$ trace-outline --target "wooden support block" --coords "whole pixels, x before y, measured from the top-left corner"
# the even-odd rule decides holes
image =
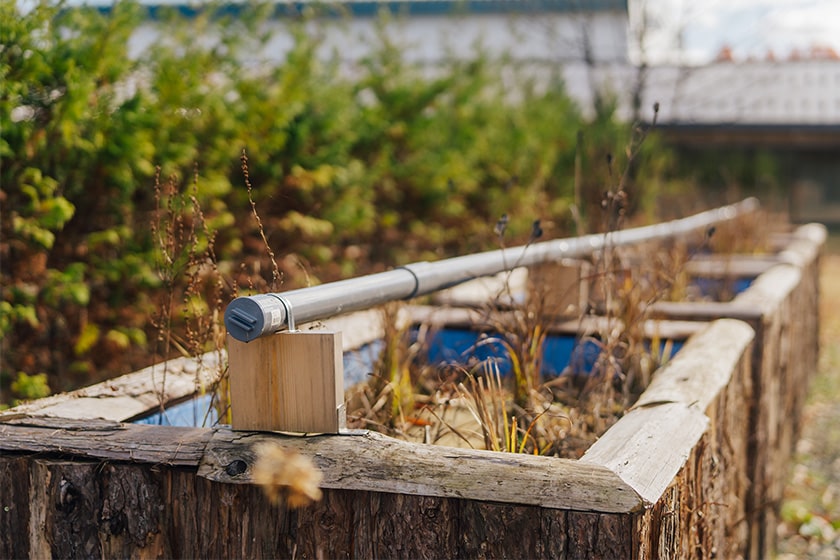
[[[530,267],[528,278],[529,297],[540,304],[544,314],[560,317],[577,317],[586,307],[589,297],[589,286],[592,267],[588,262],[576,259],[563,259],[559,261],[543,263]]]
[[[232,424],[233,430],[252,430],[309,433],[338,433],[344,426],[343,354],[340,332],[303,332],[297,331],[265,336],[246,343],[227,336],[229,362]]]

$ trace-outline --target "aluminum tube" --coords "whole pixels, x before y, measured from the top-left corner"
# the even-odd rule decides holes
[[[278,293],[239,297],[230,303],[225,312],[225,326],[233,337],[244,342],[291,327],[290,316],[295,323],[313,321],[351,311],[364,309],[390,301],[412,298],[417,292],[417,280],[413,273],[403,267],[391,271]]]
[[[530,266],[544,262],[565,258],[589,256],[607,243],[613,246],[624,246],[686,234],[733,218],[740,214],[758,209],[758,199],[750,198],[739,203],[704,212],[687,218],[605,234],[593,234],[575,238],[560,239],[511,248],[457,257],[431,263],[427,262],[410,264],[403,267],[414,272],[418,280],[417,295],[422,295],[450,287],[471,279],[490,275],[521,266]]]
[[[520,266],[529,266],[562,258],[587,256],[607,245],[624,246],[681,235],[705,228],[758,209],[758,201],[752,197],[739,203],[704,212],[682,219],[621,231],[548,241],[529,245],[462,256],[435,262],[418,262],[386,272],[285,292],[236,298],[225,310],[225,324],[228,331],[235,338],[244,342],[294,326],[295,322],[308,322],[351,311],[360,310],[391,301],[411,298],[447,288],[478,277],[491,275]]]

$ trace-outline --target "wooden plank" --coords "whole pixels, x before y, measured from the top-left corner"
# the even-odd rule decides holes
[[[455,498],[587,511],[620,512],[634,511],[644,506],[639,496],[615,474],[603,466],[564,459],[434,446],[404,442],[373,432],[359,432],[353,435],[306,437],[283,437],[272,434],[248,434],[222,429],[215,431],[199,470],[200,475],[216,481],[251,483],[251,468],[255,460],[253,445],[271,439],[311,457],[325,476],[321,487]]]
[[[251,468],[255,460],[253,445],[270,439],[310,456],[324,474],[323,488],[329,488],[463,498],[556,508],[612,512],[634,511],[644,504],[632,489],[607,468],[563,459],[450,448],[402,442],[376,433],[360,432],[355,435],[300,437],[218,430],[137,425],[125,425],[112,429],[100,426],[93,430],[2,424],[0,428],[0,451],[9,452],[62,454],[83,459],[99,459],[190,467],[200,466],[199,475],[221,482],[252,483]]]
[[[802,276],[801,269],[797,266],[786,264],[780,264],[758,277],[749,288],[735,297],[731,303],[736,306],[748,306],[761,311],[765,315],[771,313],[778,308],[782,301],[787,298],[796,287],[800,284]]]
[[[727,255],[697,255],[685,263],[685,270],[689,275],[703,277],[715,277],[732,278],[755,277],[765,272],[781,262],[777,255],[749,255],[729,254]]]
[[[711,402],[730,381],[731,375],[744,353],[748,351],[754,339],[754,330],[745,323],[731,319],[720,319],[711,324],[688,341],[683,349],[667,364],[655,373],[650,385],[636,402],[635,407],[647,407],[662,403],[681,403],[686,406],[696,406],[699,411],[705,411]]]
[[[735,320],[723,319],[714,322],[687,343],[685,348],[664,368],[655,375],[650,387],[645,391],[631,411],[620,419],[611,429],[586,451],[581,461],[604,466],[614,471],[650,504],[656,503],[682,467],[710,423],[705,413],[710,405],[730,383],[732,373],[737,371],[740,362],[751,350],[753,331],[748,325]]]
[[[763,312],[750,304],[734,301],[728,302],[668,302],[662,301],[654,303],[650,308],[651,316],[662,320],[685,321],[699,321],[706,322],[725,317],[740,320],[752,324],[760,320]]]
[[[199,464],[206,445],[212,434],[210,429],[123,424],[110,427],[95,425],[88,429],[79,426],[79,420],[67,420],[69,428],[58,427],[59,419],[49,418],[47,426],[29,425],[0,424],[0,451],[6,452],[67,454],[83,459],[102,459],[195,467]],[[36,418],[29,423],[38,423]]]
[[[786,262],[801,267],[803,267],[816,260],[824,245],[827,238],[827,230],[824,225],[813,223],[802,226],[795,231],[791,241],[779,254],[779,258],[782,262]]]
[[[97,432],[98,431],[112,431],[122,429],[123,424],[114,421],[97,418],[90,419],[86,418],[63,418],[48,416],[43,416],[17,413],[0,416],[0,424],[46,428],[51,428],[59,430]]]
[[[187,470],[163,466],[152,470],[142,465],[59,461],[28,457],[19,459],[30,464],[26,470],[32,477],[33,514],[26,518],[28,533],[0,536],[0,547],[15,541],[27,541],[34,557],[158,558],[162,557],[241,558],[431,558],[458,557],[489,558],[547,557],[557,558],[632,557],[634,538],[632,533],[637,515],[591,514],[496,503],[471,502],[467,500],[326,489],[322,501],[297,511],[271,505],[258,487],[236,484],[222,484],[199,478]],[[566,538],[567,517],[574,517],[573,539]]]
[[[304,433],[337,433],[344,427],[343,410],[344,399],[341,333],[314,331],[293,331],[262,337],[246,343],[228,336],[232,425],[235,430],[271,430]]]
[[[0,414],[0,418],[8,414],[35,414],[65,418],[101,418],[116,421],[131,421],[160,406],[161,396],[165,405],[193,396],[200,388],[210,387],[218,378],[226,366],[227,354],[225,350],[209,352],[195,358],[179,358],[153,365],[138,371],[73,391],[54,395],[19,405]],[[302,331],[342,331],[342,345],[344,350],[353,350],[382,337],[381,314],[380,310],[367,310],[338,316],[322,321],[300,325]]]
[[[63,393],[21,404],[0,414],[0,418],[10,414],[34,414],[64,418],[101,418],[116,421],[126,421],[159,406],[162,397],[164,404],[180,400],[195,394],[199,387],[208,387],[218,378],[224,366],[225,353],[209,352],[197,358],[179,358],[145,368],[136,372],[67,393]]]
[[[542,314],[559,317],[572,317],[577,318],[583,315],[588,304],[592,270],[592,266],[589,262],[578,259],[562,259],[558,261],[543,263],[530,267],[528,271],[528,289],[529,307],[539,310]]]
[[[699,410],[680,403],[665,403],[650,407],[636,408],[624,416],[587,450],[580,462],[605,467],[614,472],[645,500],[646,507],[655,504],[683,466],[693,447],[704,433],[708,425],[708,418]]]
[[[437,329],[449,327],[456,328],[488,328],[494,323],[504,325],[510,311],[486,310],[453,307],[449,308],[440,308],[428,306],[410,306],[407,313],[414,324],[424,324]],[[689,320],[671,320],[667,318],[653,318],[646,321],[643,325],[645,336],[679,340],[687,338],[703,328],[689,315]],[[588,316],[574,320],[558,320],[551,318],[547,319],[547,329],[552,334],[577,335],[582,332],[597,332],[607,328],[609,320],[605,317]],[[755,314],[750,310],[745,310],[751,316]],[[613,329],[617,323],[612,320]],[[717,318],[721,315],[717,314],[712,317]],[[493,321],[489,321],[492,313]]]
[[[253,444],[271,439],[310,456],[324,473],[324,488],[372,491],[443,497],[454,497],[556,508],[612,512],[633,511],[643,506],[640,498],[611,471],[598,465],[586,465],[572,460],[459,449],[402,442],[376,433],[360,432],[356,435],[300,437],[218,430],[137,425],[122,425],[111,430],[100,425],[93,430],[2,424],[0,428],[0,452],[65,454],[84,459],[100,459],[191,467],[199,466],[200,475],[219,482],[252,483],[250,470],[255,460]]]

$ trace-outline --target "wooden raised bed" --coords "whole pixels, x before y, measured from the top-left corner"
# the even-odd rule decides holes
[[[692,338],[635,406],[578,461],[409,444],[368,432],[305,438],[230,430],[141,426],[104,420],[51,418],[17,412],[0,417],[0,486],[4,491],[0,522],[0,556],[123,557],[131,556],[248,557],[667,557],[696,552],[728,558],[742,552],[746,528],[743,507],[746,489],[744,455],[748,434],[745,403],[749,400],[752,329],[740,321],[724,320],[715,322]],[[272,506],[250,479],[254,444],[270,438],[311,456],[324,473],[324,500],[299,512]]]
[[[781,246],[779,252],[766,261],[768,265],[749,288],[729,302],[660,302],[653,307],[654,316],[671,320],[709,321],[724,317],[736,318],[750,324],[756,333],[753,357],[752,381],[755,397],[750,403],[749,422],[751,427],[748,454],[750,488],[747,507],[750,530],[749,558],[766,558],[774,553],[780,506],[794,449],[800,430],[801,415],[811,377],[816,373],[819,347],[819,263],[826,237],[825,226],[810,224],[797,228]],[[762,261],[748,256],[742,261],[754,264]],[[738,258],[732,257],[733,267],[739,267]]]
[[[779,258],[788,261],[765,271],[748,291],[726,304],[664,304],[656,311],[671,318],[705,321],[725,316],[704,326],[657,376],[637,404],[577,461],[403,443],[369,431],[305,438],[269,433],[137,425],[121,423],[156,404],[156,390],[148,370],[62,397],[52,397],[0,414],[0,557],[480,557],[635,558],[686,557],[761,557],[767,549],[774,508],[764,506],[780,489],[807,381],[816,364],[817,265],[825,231],[813,226],[797,232]],[[250,478],[256,442],[274,440],[310,456],[324,473],[324,500],[298,511],[272,505]],[[184,360],[170,369],[166,401],[193,394],[200,379]]]

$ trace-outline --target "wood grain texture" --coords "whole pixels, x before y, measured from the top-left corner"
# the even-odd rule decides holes
[[[529,301],[538,301],[537,307],[545,314],[556,317],[579,318],[584,314],[590,298],[590,279],[593,267],[588,261],[577,259],[561,259],[560,261],[544,263],[530,267],[528,271],[528,295]]]
[[[738,321],[723,319],[710,324],[707,328],[690,340],[674,360],[656,374],[649,388],[645,391],[631,411],[620,419],[614,426],[587,450],[581,461],[606,466],[615,472],[651,505],[657,502],[682,467],[710,423],[705,410],[729,385],[742,360],[751,350],[753,331],[748,325]],[[748,406],[747,395],[742,395],[742,406]],[[746,446],[740,451],[746,454]]]
[[[0,453],[0,558],[30,558],[30,539],[26,538],[30,530],[30,467],[31,463],[24,457],[11,456]]]
[[[226,358],[225,353],[209,352],[197,358],[178,358],[162,364],[156,364],[133,373],[67,393],[63,393],[21,404],[0,414],[0,419],[8,415],[27,414],[65,418],[90,419],[99,418],[117,421],[127,421],[147,413],[159,406],[161,401],[168,403],[193,396],[199,387],[211,385],[217,378]]]
[[[439,497],[451,497],[558,508],[613,512],[633,511],[642,507],[642,501],[631,488],[610,470],[602,466],[562,459],[449,448],[401,442],[375,433],[341,436],[300,437],[206,429],[127,425],[114,430],[71,430],[6,424],[0,426],[0,450],[7,452],[29,452],[69,455],[82,459],[122,461],[197,468],[200,475],[212,480],[229,483],[251,483],[250,469],[255,460],[253,445],[262,441],[271,440],[310,456],[324,473],[323,487]]]
[[[227,354],[225,350],[209,352],[194,358],[178,358],[150,366],[141,370],[70,392],[63,393],[21,404],[0,414],[0,420],[7,415],[26,414],[64,418],[99,418],[117,421],[132,421],[147,414],[160,406],[161,400],[167,405],[192,396],[200,389],[212,386],[226,366]],[[301,331],[342,331],[342,346],[345,351],[358,348],[382,337],[381,313],[377,310],[370,310],[341,315],[322,321],[300,325]]]
[[[237,430],[271,430],[304,433],[338,433],[343,426],[342,416],[344,395],[341,332],[295,331],[267,336],[245,343],[228,336],[232,425]]]
[[[200,475],[216,481],[250,483],[250,468],[255,459],[252,447],[261,441],[275,440],[312,458],[324,474],[323,487],[488,501],[555,508],[610,512],[629,512],[643,507],[643,502],[635,492],[615,474],[603,466],[564,459],[432,446],[399,441],[374,432],[361,432],[356,435],[281,438],[273,434],[251,434],[219,430],[214,433],[199,470]],[[227,466],[241,460],[249,468],[232,477]]]
[[[682,467],[707,427],[708,419],[700,410],[680,403],[663,403],[648,407],[635,409],[623,417],[601,438],[593,444],[581,458],[581,462],[600,465],[608,468],[617,474],[643,498],[647,507],[656,503]]]
[[[743,322],[730,319],[721,319],[713,322],[701,332],[692,337],[681,351],[665,366],[656,372],[649,386],[634,405],[635,408],[646,407],[659,403],[681,403],[686,406],[696,406],[698,410],[705,411],[711,402],[730,381],[734,367],[753,342],[755,334],[752,328]]]
[[[257,486],[219,483],[195,476],[187,469],[165,466],[150,470],[139,464],[54,461],[29,456],[21,459],[32,479],[33,514],[27,520],[31,528],[28,545],[34,557],[121,558],[509,558],[538,557],[565,558],[633,558],[633,539],[627,537],[641,513],[617,516],[457,499],[326,489],[322,501],[296,511],[272,505]],[[26,540],[19,535],[0,534],[0,545],[5,546],[13,539]],[[11,460],[8,456],[0,456],[0,468]]]
[[[354,544],[353,556],[357,558],[425,558],[431,560],[438,558],[441,551],[458,551],[458,536],[463,535],[456,522],[460,514],[459,503],[455,500],[435,497],[373,493],[358,493],[359,499],[355,503],[354,525],[358,528]]]
[[[204,453],[206,445],[212,435],[212,430],[199,428],[185,428],[147,425],[122,424],[109,429],[96,424],[89,431],[76,425],[68,430],[54,426],[58,419],[49,418],[49,426],[0,424],[0,452],[46,453],[67,455],[82,459],[99,459],[140,462],[152,465],[160,464],[197,467]],[[30,419],[29,423],[36,423],[38,419]],[[69,423],[78,424],[78,419]]]

